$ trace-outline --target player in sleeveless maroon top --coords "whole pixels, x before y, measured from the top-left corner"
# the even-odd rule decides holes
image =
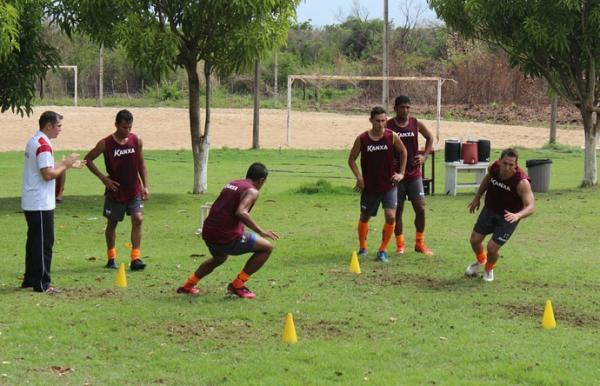
[[[535,202],[528,176],[518,165],[518,153],[513,149],[507,149],[502,152],[499,160],[490,165],[488,172],[482,181],[473,200],[468,206],[471,213],[479,209],[482,195],[486,192],[485,203],[472,232],[470,239],[471,246],[476,256],[477,260],[468,266],[465,272],[466,276],[476,276],[479,267],[485,265],[484,280],[490,282],[494,280],[494,269],[499,256],[499,249],[508,241],[521,219],[531,215],[534,211]],[[489,234],[493,234],[487,244],[487,255],[483,245],[484,237]]]
[[[254,163],[249,167],[245,179],[235,180],[225,186],[211,208],[208,216],[202,226],[202,236],[212,256],[201,264],[195,272],[191,275],[183,286],[177,289],[177,293],[192,295],[197,295],[201,292],[196,286],[198,282],[227,260],[229,255],[237,255],[253,253],[247,261],[243,269],[227,287],[227,292],[232,295],[248,299],[253,299],[257,296],[245,286],[251,275],[258,271],[268,259],[272,252],[273,246],[266,238],[276,240],[280,237],[271,230],[264,230],[250,217],[250,212],[258,198],[260,190],[266,181],[268,174],[267,168],[262,163]],[[245,225],[256,233],[244,232]]]
[[[402,254],[405,250],[405,239],[403,233],[402,215],[406,198],[410,200],[415,213],[415,223],[416,232],[414,251],[432,256],[433,252],[425,245],[425,195],[423,186],[421,169],[428,155],[432,151],[433,141],[433,136],[424,124],[408,114],[410,110],[410,98],[403,95],[396,97],[394,107],[397,116],[387,121],[386,127],[398,134],[407,150],[407,157],[406,174],[404,180],[398,184],[398,204],[396,215],[395,229],[397,253]],[[420,152],[418,138],[420,134],[426,139],[424,152]]]
[[[388,259],[386,248],[393,234],[397,200],[396,185],[403,180],[406,163],[406,150],[398,136],[390,130],[385,128],[386,118],[386,113],[384,109],[378,106],[371,109],[370,120],[372,127],[358,136],[355,141],[348,158],[348,164],[356,178],[356,185],[355,190],[361,192],[361,211],[358,226],[359,248],[359,256],[364,257],[367,253],[367,244],[368,222],[371,217],[376,215],[380,204],[384,209],[385,221],[382,240],[377,253],[377,260],[387,263]],[[361,166],[360,171],[356,164],[356,160],[360,154],[361,160]],[[395,162],[396,154],[400,162]]]
[[[147,172],[144,161],[142,139],[132,132],[133,116],[128,110],[122,110],[117,113],[115,123],[115,132],[99,141],[95,147],[85,157],[90,171],[100,179],[105,186],[105,198],[103,214],[107,219],[105,234],[107,249],[107,262],[106,267],[116,269],[116,229],[119,222],[123,220],[125,213],[131,217],[132,224],[131,235],[131,246],[132,244],[130,270],[143,270],[146,265],[140,258],[143,215],[143,201],[149,199],[148,181]],[[94,163],[95,158],[103,154],[106,174],[102,173]]]

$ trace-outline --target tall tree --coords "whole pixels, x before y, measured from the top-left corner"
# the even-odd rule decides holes
[[[530,76],[545,78],[555,92],[575,105],[582,115],[585,142],[583,187],[597,184],[597,172],[596,149],[599,135],[598,116],[600,112],[600,0],[535,0],[531,1],[513,0],[427,0],[437,13],[449,26],[467,37],[480,39],[499,46],[507,52],[511,65],[517,67]]]
[[[295,10],[300,0],[150,0],[133,2],[125,0],[110,1],[106,0],[69,0],[69,6],[59,11],[65,21],[71,21],[99,40],[110,31],[116,40],[125,46],[131,58],[137,66],[151,70],[155,73],[165,73],[178,67],[184,68],[188,76],[190,129],[194,166],[193,194],[207,192],[208,155],[210,146],[210,111],[212,91],[210,79],[212,74],[224,75],[247,69],[258,59],[286,41],[290,23],[295,17]],[[206,107],[204,131],[200,131],[200,80],[197,68],[200,61],[204,62],[203,71],[206,87]],[[113,26],[109,27],[98,22],[99,15],[109,15],[114,9]]]
[[[35,95],[35,86],[38,79],[44,77],[48,70],[58,65],[58,52],[45,40],[43,32],[43,15],[46,2],[42,0],[14,1],[0,1],[0,112],[4,112],[10,109],[14,112],[28,115],[32,112],[31,103]]]

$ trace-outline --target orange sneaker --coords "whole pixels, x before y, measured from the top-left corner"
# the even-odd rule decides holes
[[[423,243],[418,243],[416,244],[415,245],[415,251],[421,253],[422,253],[428,256],[432,256],[435,254]]]
[[[403,245],[398,245],[396,251],[397,254],[404,254],[405,250],[405,244],[401,244]]]

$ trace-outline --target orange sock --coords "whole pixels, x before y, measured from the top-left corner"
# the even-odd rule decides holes
[[[405,240],[403,234],[399,234],[401,235],[396,235],[396,243],[397,247],[401,247],[405,245]]]
[[[237,276],[232,283],[234,287],[239,289],[240,288],[244,287],[246,282],[250,279],[250,275],[249,275],[242,270]]]
[[[107,256],[108,260],[113,260],[115,259],[117,254],[116,249],[117,248],[109,248],[111,249],[107,249]]]
[[[385,223],[383,228],[382,235],[382,240],[381,244],[379,248],[379,251],[386,251],[390,240],[394,232],[394,230],[395,224],[391,224]]]
[[[134,261],[140,258],[141,252],[139,248],[133,248],[131,252],[131,261]]]
[[[188,289],[192,288],[198,283],[200,279],[196,274],[196,273],[191,274],[189,277],[183,286],[183,287]]]
[[[480,253],[476,254],[477,261],[481,264],[486,264],[487,260],[487,255],[485,251],[481,251]]]
[[[488,272],[494,269],[496,265],[496,263],[492,263],[488,262],[485,265],[485,271]]]
[[[358,230],[359,246],[362,250],[367,248],[367,240],[368,226],[368,222],[363,222],[359,220],[358,225]]]
[[[425,233],[423,232],[416,232],[416,239],[415,243],[418,244],[424,244],[425,237]]]

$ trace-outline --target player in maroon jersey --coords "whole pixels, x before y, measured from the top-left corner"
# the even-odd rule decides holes
[[[387,246],[393,234],[397,202],[396,185],[403,180],[406,163],[406,149],[397,135],[390,130],[385,128],[386,119],[386,111],[381,107],[377,106],[372,109],[370,115],[371,129],[360,134],[356,139],[349,155],[348,164],[356,178],[356,185],[355,190],[361,192],[361,211],[358,224],[359,254],[363,258],[367,253],[367,244],[368,222],[371,217],[376,215],[380,203],[384,210],[385,221],[382,240],[377,253],[377,260],[388,263]],[[356,160],[360,154],[361,160],[361,171],[356,164]],[[395,162],[395,153],[399,154],[400,162]]]
[[[480,266],[485,266],[483,280],[490,282],[494,280],[494,269],[499,256],[499,249],[508,241],[521,219],[531,215],[534,211],[535,202],[528,176],[518,165],[518,153],[513,149],[508,148],[502,152],[499,160],[490,165],[488,172],[482,181],[473,200],[468,206],[471,213],[479,209],[481,196],[486,192],[485,203],[472,232],[470,239],[471,246],[476,256],[477,260],[467,267],[465,274],[469,276],[476,276]],[[484,237],[489,234],[493,234],[487,244],[487,255],[483,245]]]
[[[422,180],[421,167],[432,150],[433,136],[423,123],[410,115],[410,98],[403,95],[396,97],[394,107],[397,116],[387,121],[386,127],[398,134],[407,150],[407,157],[406,174],[404,180],[398,184],[398,207],[396,212],[395,229],[397,253],[403,254],[405,250],[405,243],[402,218],[405,201],[407,197],[411,201],[415,214],[415,219],[414,223],[416,228],[415,251],[432,256],[433,252],[425,245],[425,194]],[[419,151],[418,134],[426,139],[423,155]]]
[[[240,255],[248,253],[253,253],[242,270],[226,289],[229,294],[248,299],[253,299],[257,296],[244,285],[250,277],[262,267],[272,253],[273,246],[266,238],[276,240],[280,237],[272,230],[264,230],[250,217],[250,212],[259,196],[259,191],[266,181],[268,174],[267,168],[262,163],[253,163],[247,171],[246,178],[232,181],[225,186],[212,206],[208,216],[202,226],[202,236],[212,256],[201,264],[198,268],[187,280],[183,286],[177,289],[177,293],[192,295],[197,295],[201,292],[196,286],[199,280],[207,276],[216,268],[225,262],[229,255]],[[245,225],[256,233],[243,231]]]
[[[131,246],[132,244],[130,270],[143,270],[146,265],[140,258],[140,252],[142,233],[143,211],[143,201],[149,199],[148,181],[147,172],[144,161],[142,139],[131,131],[133,123],[133,115],[127,110],[122,110],[117,113],[115,123],[116,129],[114,133],[100,140],[97,144],[85,157],[90,171],[100,179],[105,186],[105,200],[103,214],[107,219],[105,234],[107,249],[107,262],[106,267],[116,269],[116,230],[118,223],[124,219],[125,213],[131,217],[132,224],[131,235]],[[102,173],[93,162],[100,154],[104,155],[106,174]]]

